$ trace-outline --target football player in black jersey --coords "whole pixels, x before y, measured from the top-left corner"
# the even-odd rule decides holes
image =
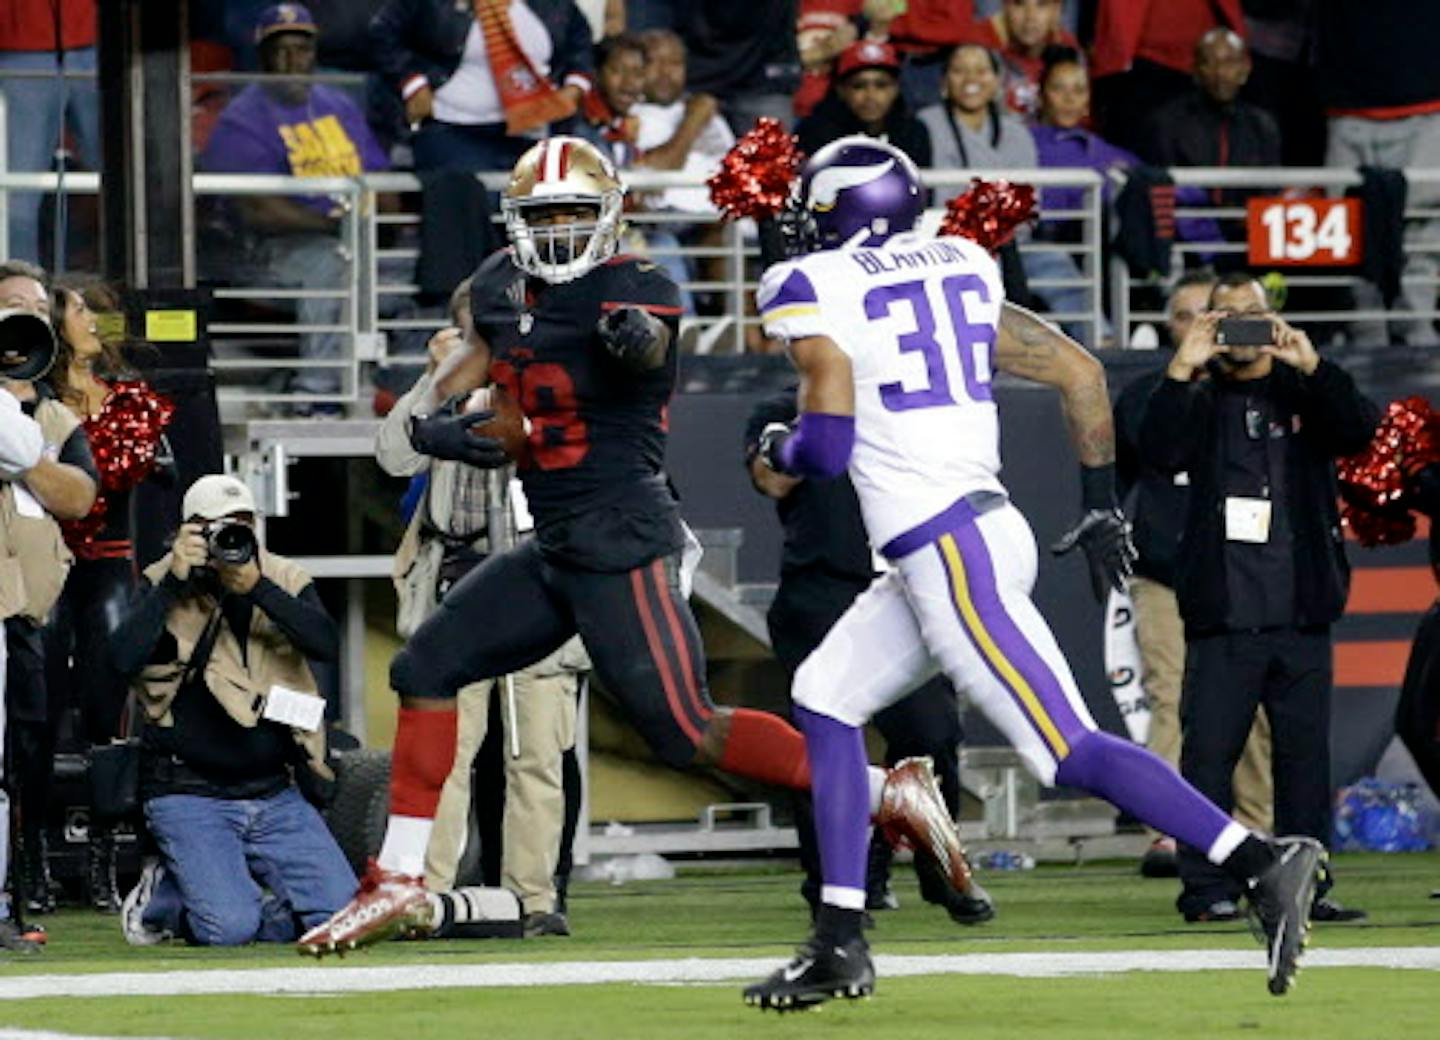
[[[457,398],[488,380],[520,406],[527,431],[517,464],[536,527],[533,539],[480,565],[454,586],[391,664],[391,683],[401,698],[392,764],[391,813],[382,852],[350,905],[300,939],[300,951],[319,956],[428,927],[431,915],[421,877],[431,821],[456,748],[455,693],[468,683],[517,671],[552,652],[578,631],[600,680],[665,763],[678,767],[704,763],[766,783],[804,789],[810,781],[802,737],[785,720],[766,712],[715,706],[709,698],[698,628],[678,584],[684,529],[663,471],[668,407],[677,376],[678,289],[652,262],[618,253],[624,190],[610,162],[583,139],[555,136],[532,147],[515,166],[503,203],[511,247],[487,258],[472,280],[473,324],[466,351],[437,373],[437,383]],[[915,759],[872,777],[875,820],[935,860],[960,890],[968,886],[968,868],[932,774]],[[500,438],[479,431],[494,415],[451,406],[413,418],[411,440],[421,453],[492,468],[510,461]]]

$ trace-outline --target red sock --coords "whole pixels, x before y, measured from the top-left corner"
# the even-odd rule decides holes
[[[408,709],[401,707],[399,711],[392,758],[390,787],[392,815],[422,818],[434,818],[443,785],[453,766],[456,748],[458,711]]]
[[[775,785],[800,790],[809,790],[810,775],[804,740],[801,734],[780,716],[750,709],[737,708],[732,710],[727,738],[719,760],[720,768],[731,773]]]

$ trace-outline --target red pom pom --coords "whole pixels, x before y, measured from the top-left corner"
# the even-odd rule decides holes
[[[1409,483],[1424,468],[1440,460],[1440,415],[1433,411],[1426,398],[1414,396],[1389,404],[1367,450],[1339,461],[1337,472],[1345,505],[1343,519],[1364,546],[1402,543],[1414,535],[1415,521],[1405,500],[1410,490]]]
[[[82,547],[96,539],[104,529],[108,505],[105,493],[128,490],[142,481],[153,470],[161,436],[173,417],[175,406],[171,400],[155,392],[142,382],[118,382],[113,382],[99,414],[85,420],[83,424],[100,477],[100,490],[90,511],[84,518],[60,523],[66,543],[81,553]]]
[[[753,128],[741,137],[721,161],[719,171],[707,180],[712,202],[725,218],[731,220],[747,217],[762,219],[775,216],[785,207],[804,157],[796,145],[796,140],[775,118],[761,117]]]
[[[938,235],[968,238],[992,253],[1011,240],[1019,226],[1034,219],[1037,213],[1036,193],[1033,186],[1001,180],[991,181],[973,178],[971,189],[949,201],[946,206],[947,213],[939,228]]]
[[[111,385],[111,390],[99,414],[86,420],[84,426],[101,479],[102,491],[120,491],[133,487],[145,478],[153,468],[161,435],[173,416],[176,405],[141,382],[116,382]]]

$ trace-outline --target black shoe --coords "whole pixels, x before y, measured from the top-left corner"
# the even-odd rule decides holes
[[[119,914],[122,904],[122,898],[118,891],[116,872],[116,860],[117,852],[113,833],[96,829],[91,832],[87,855],[87,877],[90,902],[95,909],[108,914]]]
[[[1157,838],[1149,847],[1142,858],[1139,867],[1139,873],[1146,878],[1171,878],[1178,877],[1178,858],[1174,838]]]
[[[19,858],[20,880],[24,895],[24,909],[27,914],[40,915],[54,913],[57,907],[55,888],[49,869],[47,840],[45,834],[41,833],[22,839]]]
[[[967,926],[975,925],[992,919],[995,915],[994,903],[979,883],[972,878],[967,890],[962,893],[950,886],[937,863],[929,857],[916,856],[913,862],[922,897],[927,902],[943,907],[955,923]]]
[[[23,934],[13,921],[0,919],[0,951],[24,954],[33,954],[41,951],[42,947],[40,942]],[[38,934],[43,935],[43,931]]]
[[[571,934],[566,915],[556,912],[535,912],[524,915],[522,927],[524,937],[528,938],[544,936],[567,936]]]
[[[1237,903],[1229,899],[1218,899],[1209,903],[1185,909],[1183,915],[1186,923],[1203,923],[1232,922],[1241,919],[1241,911]]]
[[[745,1003],[753,1007],[783,1011],[810,1009],[834,997],[853,999],[870,996],[874,992],[875,976],[867,945],[862,938],[853,939],[841,946],[830,945],[812,937],[788,964],[763,981],[746,988],[743,994]]]
[[[1310,917],[1312,922],[1316,921],[1329,923],[1358,921],[1366,919],[1368,915],[1366,911],[1354,908],[1346,907],[1326,897],[1315,898],[1312,905]]]
[[[1319,876],[1327,855],[1320,843],[1313,838],[1287,837],[1272,842],[1278,858],[1255,882],[1249,896],[1252,907],[1264,932],[1268,963],[1268,989],[1274,995],[1283,995],[1291,988],[1308,935],[1310,910]]]

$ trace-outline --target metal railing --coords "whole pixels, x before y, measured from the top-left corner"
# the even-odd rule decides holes
[[[365,366],[422,362],[423,338],[446,323],[441,306],[417,306],[413,268],[418,255],[418,211],[382,212],[376,196],[419,192],[421,182],[412,174],[386,173],[353,178],[297,178],[275,175],[195,174],[193,185],[198,207],[211,206],[214,199],[285,195],[333,197],[342,214],[333,244],[345,274],[334,284],[284,285],[239,261],[229,268],[203,230],[208,222],[197,218],[199,265],[204,283],[213,286],[216,305],[209,327],[223,402],[355,402],[366,385]],[[626,247],[646,251],[660,264],[677,260],[696,268],[681,283],[690,294],[711,294],[711,314],[687,316],[682,323],[682,346],[697,352],[742,352],[760,347],[760,322],[752,310],[759,249],[747,222],[722,224],[714,212],[635,211],[626,218],[639,238]],[[1084,304],[1051,316],[1080,328],[1091,343],[1103,320],[1101,180],[1091,172],[1071,170],[986,171],[986,177],[1006,176],[1042,187],[1080,188],[1086,203],[1078,209],[1045,212],[1044,219],[1079,229],[1068,244],[1027,240],[1020,248],[1025,255],[1065,257],[1071,270],[1033,281],[1035,291],[1080,290]],[[634,171],[625,176],[633,195],[701,185],[699,177],[681,173]],[[719,244],[644,245],[646,231],[701,228],[719,225]],[[0,173],[0,211],[12,191],[54,191],[54,173]],[[326,372],[337,387],[323,391],[296,391],[280,382],[307,370]],[[306,301],[330,301],[339,305],[334,321],[302,321],[289,311]],[[965,186],[973,175],[965,171],[926,171],[926,182],[935,187]],[[64,179],[67,193],[95,194],[100,186],[97,174],[71,173]],[[326,358],[303,348],[303,339],[338,336],[339,354]],[[487,189],[500,190],[507,176],[499,172],[478,175]],[[697,270],[706,263],[724,268],[721,277]],[[9,244],[0,238],[0,257]]]
[[[248,271],[215,256],[202,231],[199,264],[217,302],[208,328],[224,403],[354,403],[367,391],[372,367],[423,363],[423,340],[446,322],[441,304],[417,303],[418,207],[383,212],[376,202],[380,195],[412,195],[421,189],[414,174],[388,173],[353,178],[297,178],[275,175],[195,174],[197,206],[213,206],[215,200],[278,195],[329,196],[343,216],[332,239],[336,276],[330,284],[280,282],[262,266]],[[1063,257],[1069,269],[1036,277],[1030,288],[1040,296],[1070,289],[1081,302],[1049,314],[1089,345],[1128,345],[1140,326],[1163,324],[1164,284],[1135,277],[1120,259],[1103,259],[1110,221],[1102,206],[1101,179],[1088,171],[1052,169],[984,171],[1037,186],[1079,188],[1085,204],[1075,209],[1042,211],[1045,222],[1073,229],[1056,242],[1029,238],[1019,243],[1022,259]],[[1383,308],[1357,270],[1293,268],[1284,273],[1291,301],[1286,316],[1324,332],[1365,339],[1359,329],[1387,327],[1434,332],[1440,276],[1440,217],[1440,204],[1427,204],[1427,197],[1440,195],[1440,170],[1408,170],[1406,177],[1420,203],[1407,206],[1406,270],[1401,284],[1420,305],[1409,311]],[[682,320],[682,348],[699,353],[735,353],[764,349],[753,302],[759,248],[747,223],[719,223],[717,214],[636,211],[626,217],[641,240],[649,231],[719,227],[718,237],[706,244],[683,238],[681,246],[627,243],[663,264],[678,260],[692,268],[682,284],[692,294],[709,294],[705,311]],[[1276,195],[1322,191],[1335,195],[1361,182],[1357,172],[1319,168],[1284,169],[1176,169],[1173,179],[1205,199],[1177,209],[1178,221],[1209,220],[1214,227],[1233,228],[1244,219],[1243,194]],[[1200,262],[1245,264],[1243,234],[1228,239],[1176,241],[1172,248],[1172,276]],[[626,178],[635,196],[699,184],[692,174],[633,171]],[[54,190],[56,174],[0,174],[0,214],[9,192]],[[934,187],[964,186],[973,174],[965,171],[926,171],[925,180]],[[100,185],[96,174],[72,173],[65,177],[65,191],[93,195]],[[327,320],[299,319],[306,303],[328,302],[332,312]],[[329,387],[306,390],[307,374],[325,373]],[[478,175],[489,190],[503,187],[505,173]],[[319,354],[305,345],[329,336],[333,355]]]
[[[1440,169],[1408,169],[1403,172],[1410,189],[1404,216],[1406,222],[1405,251],[1408,263],[1400,281],[1423,305],[1411,309],[1382,307],[1373,286],[1359,275],[1358,269],[1281,267],[1289,302],[1284,315],[1291,321],[1374,346],[1387,341],[1385,326],[1426,324],[1433,340],[1433,324],[1440,314],[1435,304],[1440,283],[1440,222]],[[1287,168],[1176,168],[1169,171],[1177,187],[1203,190],[1208,204],[1176,206],[1176,222],[1209,221],[1232,228],[1246,220],[1245,196],[1306,196],[1321,192],[1333,197],[1363,183],[1357,170],[1321,167]],[[1165,319],[1163,295],[1152,281],[1135,278],[1121,258],[1112,257],[1109,267],[1111,314],[1121,345],[1128,344],[1141,324],[1162,325]],[[1185,241],[1178,236],[1171,250],[1172,279],[1191,266],[1246,267],[1247,242],[1243,233],[1225,238]],[[1126,180],[1123,170],[1110,174],[1117,186]]]

